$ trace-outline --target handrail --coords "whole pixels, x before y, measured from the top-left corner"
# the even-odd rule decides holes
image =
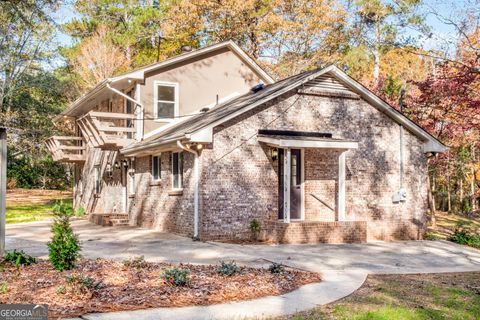
[[[310,193],[311,196],[324,205],[328,208],[333,211],[335,211],[335,209],[329,205],[324,201],[322,200],[317,196],[312,193]]]

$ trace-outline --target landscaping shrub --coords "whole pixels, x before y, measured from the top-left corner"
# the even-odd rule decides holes
[[[428,240],[433,241],[441,239],[436,234],[429,232],[425,234],[425,239]]]
[[[261,230],[261,223],[256,219],[252,219],[250,222],[250,230],[252,233],[253,239],[256,240],[258,239],[258,236]]]
[[[136,257],[129,259],[123,261],[123,265],[126,267],[141,268],[147,267],[146,266],[147,264],[145,260],[144,261],[144,256],[139,256],[141,257]]]
[[[65,286],[64,285],[60,285],[60,286],[56,288],[55,292],[58,294],[65,294],[66,292],[67,291]]]
[[[51,242],[48,243],[49,257],[51,263],[56,270],[60,271],[73,269],[77,260],[80,256],[80,252],[81,248],[79,242],[78,237],[74,234],[70,224],[70,217],[72,213],[71,207],[61,202],[54,207],[54,222],[52,226],[52,232],[53,234]]]
[[[91,276],[75,275],[71,274],[66,276],[66,283],[69,288],[69,291],[74,294],[81,295],[86,294],[92,295],[94,290],[104,288],[103,284],[99,281],[96,285],[94,280]],[[63,289],[61,285],[56,289],[56,293],[67,293],[67,286]]]
[[[18,251],[15,248],[13,251],[9,251],[5,253],[4,258],[4,260],[9,262],[13,262],[17,268],[24,265],[29,265],[36,262],[36,260],[34,257],[27,254],[22,250]]]
[[[85,210],[82,206],[78,206],[75,210],[75,216],[82,217],[85,215]]]
[[[456,228],[453,234],[448,237],[448,240],[459,244],[466,245],[477,248],[480,248],[480,235],[475,234],[467,229],[465,228]]]
[[[241,270],[240,269],[233,260],[230,262],[220,261],[220,265],[218,268],[218,273],[224,276],[231,276],[234,274],[239,272]]]
[[[280,273],[283,269],[283,265],[279,263],[273,262],[272,263],[269,267],[268,270],[272,273]]]
[[[0,285],[0,294],[5,294],[9,292],[10,290],[10,289],[7,283],[5,282],[1,282]]]
[[[171,268],[173,269],[168,269],[164,271],[160,277],[168,283],[172,285],[179,286],[183,286],[187,284],[188,278],[189,273],[190,275],[190,270],[188,269],[176,268]]]

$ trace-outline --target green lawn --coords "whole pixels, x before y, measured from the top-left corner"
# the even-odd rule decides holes
[[[48,219],[54,217],[52,212],[55,201],[53,200],[45,204],[37,204],[39,203],[31,204],[25,203],[11,204],[7,204],[6,211],[6,223],[9,224],[27,222],[42,220]],[[71,203],[71,200],[62,200],[67,203]]]
[[[334,303],[288,317],[277,319],[300,320],[335,319],[362,320],[416,320],[431,319],[435,320],[452,319],[480,319],[480,273],[469,273],[432,274],[424,275],[370,275],[364,285],[352,295]]]

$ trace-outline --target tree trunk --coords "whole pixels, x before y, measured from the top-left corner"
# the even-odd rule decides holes
[[[464,197],[463,188],[463,178],[461,178],[459,182],[459,194],[460,208],[462,211],[463,207],[463,201]]]
[[[433,183],[430,181],[430,177],[428,177],[428,201],[430,210],[431,218],[431,227],[434,229],[436,229],[436,225],[435,206],[435,202],[433,193],[434,191]],[[432,175],[432,179],[434,182],[435,177],[433,172]]]
[[[378,89],[379,84],[380,70],[380,52],[377,46],[374,50],[373,52],[374,58],[374,62],[373,77],[374,85],[375,89]]]
[[[472,158],[471,175],[472,175],[471,184],[471,195],[472,207],[472,211],[476,211],[477,207],[476,200],[475,179],[475,166],[476,162],[475,151],[475,146],[473,143],[471,147]]]
[[[447,209],[448,213],[451,213],[452,208],[451,207],[451,182],[450,163],[450,153],[448,153],[447,164]]]

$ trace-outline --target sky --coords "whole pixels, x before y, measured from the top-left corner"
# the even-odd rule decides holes
[[[453,17],[466,6],[467,2],[476,3],[480,7],[480,0],[424,0],[421,11],[425,14],[426,20],[426,24],[431,27],[432,35],[429,39],[427,39],[414,30],[407,30],[405,35],[417,39],[421,44],[424,49],[431,50],[435,49],[452,50],[453,44],[446,44],[445,39],[453,39],[456,35],[456,31],[454,27],[446,24],[429,12],[435,11],[440,15],[444,17]],[[69,21],[78,15],[72,4],[73,0],[69,0],[62,5],[59,11],[54,14],[54,19],[59,25]],[[73,39],[59,30],[56,35],[56,41],[63,46],[71,46],[73,43]],[[477,13],[480,12],[480,8]]]

